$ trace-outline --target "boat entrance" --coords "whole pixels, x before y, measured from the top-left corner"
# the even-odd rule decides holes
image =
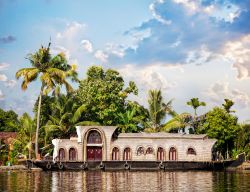
[[[100,133],[97,131],[94,130],[89,132],[87,140],[87,161],[102,161],[102,139]]]

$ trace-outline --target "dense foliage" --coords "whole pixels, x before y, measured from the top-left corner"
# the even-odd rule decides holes
[[[19,127],[18,115],[12,110],[6,111],[5,111],[1,109],[0,110],[0,133],[1,131],[10,132],[17,131]]]

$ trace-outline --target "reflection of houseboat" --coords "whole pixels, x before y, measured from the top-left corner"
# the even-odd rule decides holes
[[[69,139],[53,139],[52,142],[54,146],[53,162],[47,161],[36,161],[35,164],[46,169],[108,169],[176,169],[211,169],[221,164],[212,161],[212,148],[216,141],[215,139],[210,139],[205,135],[184,134],[168,133],[161,132],[157,133],[123,133],[117,134],[117,127],[113,126],[77,126],[76,129],[77,133],[77,137],[72,137]]]

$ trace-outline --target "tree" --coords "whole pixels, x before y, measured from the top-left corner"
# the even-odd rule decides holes
[[[120,118],[119,128],[122,130],[120,131],[124,133],[127,132],[138,132],[143,130],[144,122],[147,121],[148,114],[146,109],[142,106],[137,103],[138,102],[133,102],[129,101],[127,105],[126,109],[124,113],[119,113],[118,115]]]
[[[124,88],[124,80],[117,71],[111,69],[105,70],[101,67],[93,66],[88,69],[87,74],[87,78],[80,81],[80,85],[77,91],[76,99],[80,105],[84,104],[88,113],[84,113],[81,118],[86,121],[91,121],[98,122],[103,125],[118,125],[120,121],[120,118],[118,114],[125,112],[126,104],[126,100],[128,95],[132,93],[136,95],[138,91],[136,86],[134,82],[129,82],[128,88]]]
[[[171,113],[172,111],[172,100],[171,100],[166,103],[163,102],[163,99],[160,90],[149,90],[149,97],[148,101],[149,107],[149,123],[150,125],[155,131],[159,131],[160,129],[162,120],[163,120],[167,113]]]
[[[198,107],[202,106],[206,106],[206,103],[204,102],[200,102],[198,98],[192,98],[191,100],[187,102],[187,105],[191,106],[194,110],[194,114],[195,118],[197,115],[197,111]]]
[[[237,132],[239,131],[239,126],[237,123],[238,120],[237,117],[230,114],[225,110],[221,108],[217,107],[216,107],[209,111],[206,115],[206,119],[204,125],[203,130],[201,130],[201,133],[206,133],[210,138],[214,138],[217,139],[216,146],[217,150],[225,157],[227,156],[228,151],[230,156],[235,145],[235,140],[237,136]]]
[[[23,76],[23,79],[21,87],[25,91],[29,84],[34,81],[40,76],[41,85],[37,113],[37,126],[36,130],[35,149],[36,156],[38,157],[38,136],[40,125],[40,112],[41,108],[42,96],[47,94],[57,86],[55,85],[65,85],[67,91],[70,92],[73,90],[71,86],[67,81],[67,77],[71,77],[75,81],[77,74],[74,69],[74,67],[71,67],[67,62],[63,53],[61,53],[53,57],[51,56],[50,51],[50,42],[48,47],[41,47],[38,51],[33,54],[28,54],[28,59],[33,67],[29,68],[23,68],[16,72],[16,78],[18,79]]]
[[[191,125],[192,116],[188,113],[182,113],[180,114],[174,113],[173,118],[164,124],[162,128],[161,127],[161,131],[170,132],[178,132],[179,130],[183,130],[187,127]]]
[[[232,100],[228,99],[224,99],[225,103],[223,104],[222,105],[225,110],[229,113],[232,112],[236,112],[233,110],[231,110],[231,108],[234,104],[234,102]]]
[[[36,128],[35,121],[26,113],[24,113],[20,119],[20,128],[18,132],[17,139],[14,141],[20,146],[19,148],[23,150],[19,152],[23,153],[21,154],[26,154],[26,150],[28,149],[28,158],[31,159],[32,152],[32,148],[35,138]]]
[[[99,125],[99,124],[95,122],[85,121],[78,121],[81,117],[82,113],[86,112],[85,109],[86,109],[85,105],[83,105],[79,106],[75,101],[75,96],[71,94],[65,95],[61,94],[60,96],[56,98],[54,102],[52,102],[50,106],[51,108],[52,113],[49,115],[49,119],[45,126],[44,125],[45,131],[45,142],[47,145],[46,141],[50,136],[54,137],[63,138],[68,138],[71,134],[75,133],[75,126],[78,125]]]
[[[9,132],[14,132],[18,130],[19,126],[20,122],[19,124],[18,116],[13,110],[5,111],[0,108],[0,131]]]
[[[247,156],[250,156],[250,124],[248,123],[244,123],[246,124],[241,124],[239,128],[238,135],[237,133],[236,148],[236,152],[235,150],[236,154],[235,155],[239,154],[240,153],[245,152]]]

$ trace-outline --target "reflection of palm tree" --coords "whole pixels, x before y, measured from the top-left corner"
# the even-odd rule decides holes
[[[67,64],[64,54],[60,54],[54,57],[51,57],[50,50],[50,42],[47,48],[42,46],[38,51],[33,54],[28,54],[28,59],[33,67],[29,68],[23,68],[16,72],[16,78],[18,79],[23,76],[23,81],[21,86],[23,90],[27,89],[28,84],[36,80],[40,75],[40,80],[42,84],[40,90],[38,106],[37,117],[37,124],[35,142],[35,149],[36,157],[38,154],[38,135],[40,124],[40,115],[42,95],[50,92],[57,85],[65,85],[68,92],[73,90],[69,83],[65,80],[69,76],[76,78],[77,74],[72,70],[71,66]]]
[[[171,113],[172,109],[172,100],[171,100],[166,103],[163,102],[163,99],[160,90],[150,90],[149,93],[149,97],[148,101],[149,105],[149,113],[150,123],[155,131],[159,131],[156,129],[159,129],[161,125],[161,122],[166,115],[167,113]]]
[[[183,113],[179,114],[175,113],[172,119],[170,120],[166,123],[165,123],[161,129],[161,131],[172,132],[177,132],[181,129],[182,130],[186,128],[188,126],[190,126],[190,122],[192,118],[192,116],[188,113]]]

